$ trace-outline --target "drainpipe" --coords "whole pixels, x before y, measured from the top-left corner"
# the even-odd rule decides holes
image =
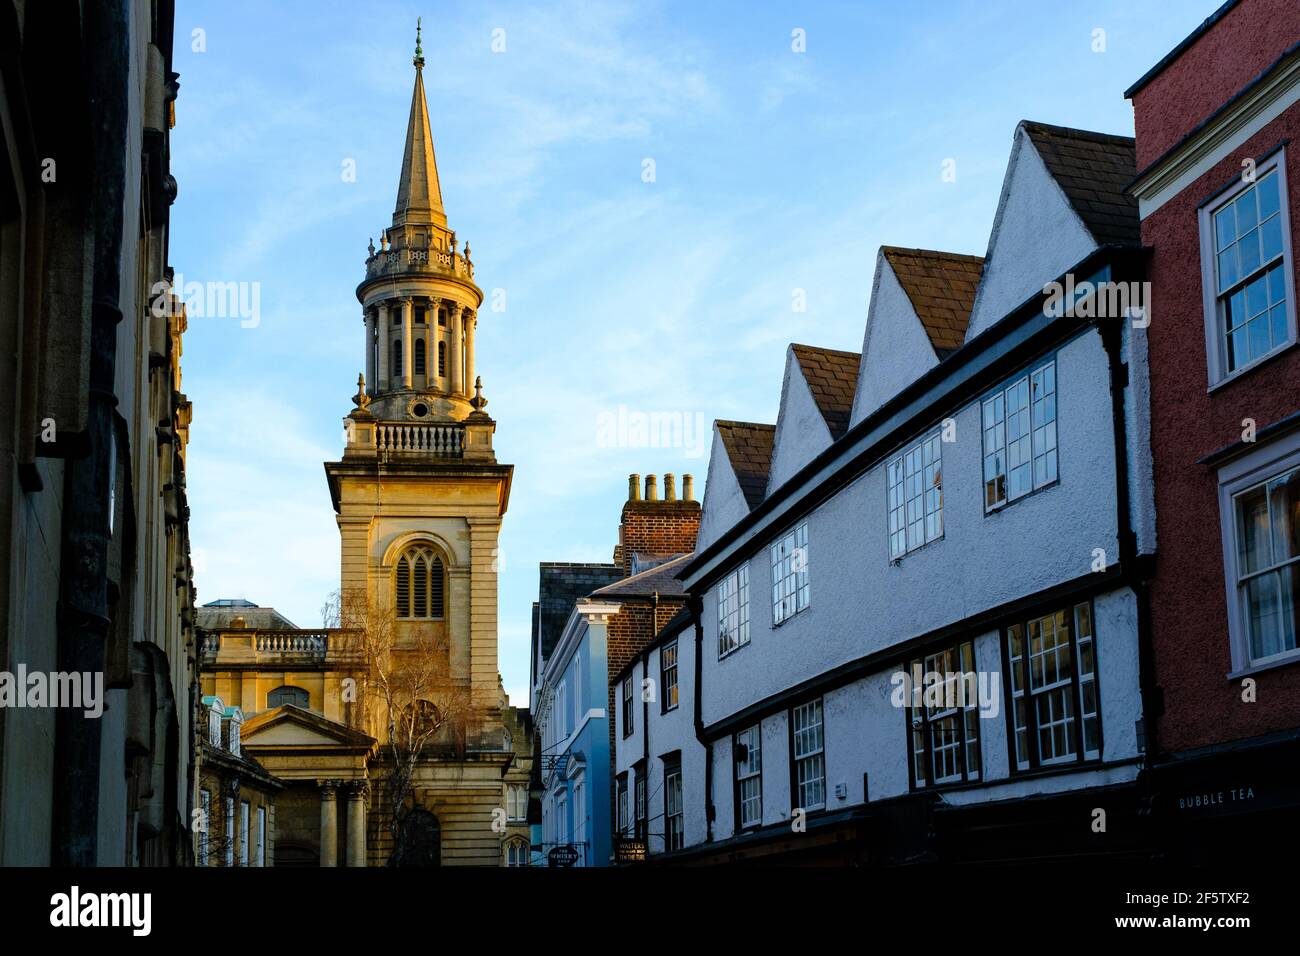
[[[1129,368],[1122,360],[1123,323],[1128,320],[1127,315],[1094,320],[1108,357],[1115,453],[1116,497],[1119,556],[1123,580],[1134,593],[1136,600],[1139,660],[1139,685],[1142,704],[1145,764],[1150,767],[1158,755],[1158,720],[1163,711],[1162,693],[1155,670],[1149,587],[1149,581],[1139,569],[1136,534],[1132,525],[1127,432],[1124,402],[1126,389],[1130,383]]]
[[[105,0],[85,5],[86,48],[92,51],[89,74],[91,133],[95,155],[92,212],[94,243],[86,455],[67,462],[64,492],[61,581],[57,652],[60,671],[102,674],[110,622],[107,613],[107,561],[115,454],[115,394],[116,328],[122,318],[120,293],[126,175],[129,13],[127,0]],[[97,865],[101,735],[101,721],[84,717],[81,710],[62,708],[56,714],[51,865],[86,867]]]
[[[706,755],[705,776],[706,843],[713,842],[712,825],[714,819],[712,743],[705,737],[702,716],[702,657],[703,639],[702,616],[702,600],[696,595],[692,594],[687,601],[695,631],[694,680],[694,723],[696,738],[704,746]]]

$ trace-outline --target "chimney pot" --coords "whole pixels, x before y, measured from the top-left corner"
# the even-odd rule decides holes
[[[664,473],[664,500],[670,502],[677,501],[676,491],[675,478],[674,473]]]
[[[659,501],[658,495],[657,476],[651,474],[646,476],[645,481],[645,499],[648,501]]]
[[[628,496],[628,501],[637,501],[641,499],[640,484],[640,474],[634,473],[629,475]]]
[[[688,473],[682,475],[682,496],[684,501],[694,501],[693,484],[693,475]]]

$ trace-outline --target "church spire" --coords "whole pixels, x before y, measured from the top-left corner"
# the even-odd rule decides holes
[[[422,76],[424,61],[421,43],[421,26],[417,20],[417,35],[414,59],[415,79],[396,206],[393,221],[394,226],[431,222],[446,227],[446,217],[443,206]]]

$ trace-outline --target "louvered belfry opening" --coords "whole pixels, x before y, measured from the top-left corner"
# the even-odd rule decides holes
[[[398,561],[395,574],[395,601],[397,617],[401,619],[423,619],[440,620],[444,618],[445,608],[445,568],[441,557],[429,546],[420,545],[408,549]]]

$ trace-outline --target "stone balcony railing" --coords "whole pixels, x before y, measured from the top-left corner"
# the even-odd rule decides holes
[[[202,667],[209,669],[226,665],[259,666],[296,665],[320,665],[354,655],[345,648],[347,642],[341,640],[348,633],[337,629],[292,629],[262,630],[236,628],[205,634],[200,649],[200,662]]]
[[[414,455],[428,457],[463,458],[465,444],[465,428],[462,424],[430,423],[402,423],[378,422],[375,431],[376,448],[382,454]]]
[[[366,261],[366,280],[386,275],[402,273],[427,273],[433,275],[448,275],[473,281],[474,271],[473,263],[460,254],[436,249],[419,250],[408,249],[380,251]]]

